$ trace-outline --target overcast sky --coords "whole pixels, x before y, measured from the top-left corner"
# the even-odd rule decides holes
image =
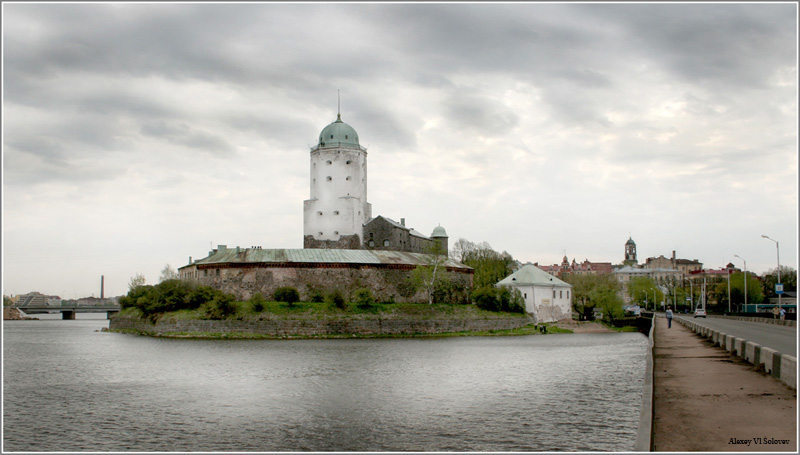
[[[374,214],[399,220],[427,235],[440,223],[454,242],[460,238],[487,243],[523,262],[556,263],[566,254],[571,260],[621,263],[629,235],[637,243],[639,260],[673,253],[717,269],[731,262],[760,274],[777,266],[776,247],[762,233],[780,242],[780,263],[797,269],[798,169],[797,4],[763,4],[21,4],[3,3],[3,294],[12,295],[35,291],[71,298],[100,294],[100,276],[105,275],[105,296],[126,294],[129,278],[141,272],[152,285],[166,263],[177,269],[219,245],[272,248],[303,248],[303,201],[309,197],[309,150],[324,127],[337,118],[337,90],[341,90],[341,119],[355,128],[368,152],[368,198]]]

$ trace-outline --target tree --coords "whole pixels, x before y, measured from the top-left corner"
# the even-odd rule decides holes
[[[731,286],[731,303],[738,306],[745,303],[745,293],[744,288],[745,278],[745,274],[741,272],[735,272],[730,276]],[[759,304],[763,302],[764,296],[761,282],[749,272],[747,274],[747,304]]]
[[[445,264],[447,260],[446,251],[440,242],[433,242],[426,250],[425,261],[425,265],[421,265],[416,268],[413,275],[416,282],[425,289],[428,296],[428,303],[433,304],[434,294],[439,280],[445,269]]]
[[[134,291],[138,288],[145,285],[146,281],[144,275],[138,273],[132,277],[129,282],[129,292]]]
[[[603,309],[606,314],[606,307],[613,309],[613,301],[607,296],[619,294],[620,289],[620,285],[614,274],[585,275],[572,274],[568,274],[564,279],[573,286],[573,308],[579,313],[582,320],[593,320],[594,316],[593,313],[595,307]],[[620,308],[621,312],[621,299],[618,299]]]
[[[778,282],[778,267],[765,272],[762,276],[763,293],[765,297],[770,298],[777,297],[775,286]],[[780,280],[783,285],[783,291],[796,291],[797,287],[797,271],[791,267],[785,266],[780,266]]]
[[[623,302],[619,294],[618,289],[610,286],[598,286],[590,292],[590,300],[599,308],[603,309],[603,318],[611,322],[624,316],[622,306]]]
[[[473,283],[473,287],[478,288],[485,286],[490,286],[495,284],[511,274],[516,270],[518,264],[509,253],[505,251],[499,253],[491,248],[491,246],[487,243],[476,244],[466,241],[462,247],[462,253],[461,262],[474,269]]]
[[[162,282],[180,278],[176,270],[172,268],[169,264],[166,264],[164,268],[162,269],[160,277],[159,282]]]
[[[664,300],[664,294],[653,279],[648,277],[633,277],[627,285],[627,291],[632,300],[639,302],[643,307],[645,302],[647,302],[647,308],[652,309],[656,309],[656,304]]]

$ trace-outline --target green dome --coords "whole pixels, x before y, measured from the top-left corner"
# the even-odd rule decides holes
[[[448,237],[448,236],[444,228],[440,225],[435,228],[434,229],[430,237],[432,238],[441,237]]]
[[[631,239],[633,238],[629,238],[629,239],[626,243],[626,245],[635,245],[635,242]]]
[[[343,122],[342,121],[340,115],[338,115],[337,120],[324,128],[320,134],[319,139],[319,147],[332,146],[353,146],[360,147],[357,133],[351,126]]]

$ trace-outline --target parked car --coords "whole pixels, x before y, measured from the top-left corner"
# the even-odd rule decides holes
[[[694,316],[695,318],[700,317],[706,318],[706,310],[703,308],[697,308],[695,311]]]

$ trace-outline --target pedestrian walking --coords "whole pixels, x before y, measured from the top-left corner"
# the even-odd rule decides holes
[[[785,320],[786,312],[784,308],[781,308],[780,311],[780,318],[781,320]]]
[[[668,323],[668,328],[671,328],[671,324],[673,316],[673,311],[672,313],[671,307],[668,306],[666,312],[666,316]]]

